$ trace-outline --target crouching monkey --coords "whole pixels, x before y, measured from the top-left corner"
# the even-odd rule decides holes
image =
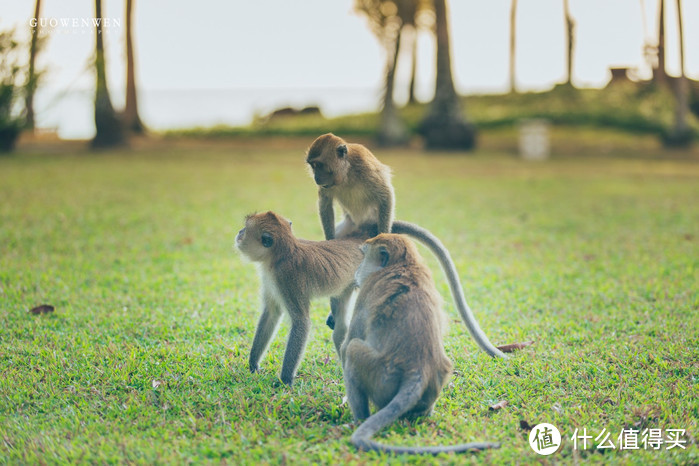
[[[498,443],[472,443],[441,447],[399,447],[383,445],[372,440],[372,436],[386,426],[403,417],[412,418],[431,414],[436,399],[450,376],[452,364],[445,353],[442,340],[443,320],[440,298],[435,287],[429,270],[423,263],[413,243],[402,235],[382,234],[362,244],[364,258],[355,275],[360,290],[346,339],[341,348],[345,384],[349,403],[356,421],[366,419],[352,435],[351,441],[358,449],[411,454],[436,454],[448,452],[461,452],[499,447]],[[379,409],[376,413],[370,416],[369,401]]]

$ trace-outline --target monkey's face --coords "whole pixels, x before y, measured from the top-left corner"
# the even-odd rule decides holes
[[[286,236],[291,235],[291,222],[272,212],[266,212],[268,213],[256,214],[246,217],[245,227],[239,231],[236,237],[236,246],[243,255],[253,262],[264,262],[269,260],[274,251],[274,247],[278,240]]]
[[[268,252],[266,247],[262,244],[267,236],[267,234],[263,238],[262,233],[264,233],[254,226],[248,226],[246,221],[246,226],[237,233],[235,244],[239,251],[248,259],[253,262],[263,262]]]
[[[349,167],[349,163],[347,159],[348,149],[346,143],[341,139],[331,134],[320,136],[309,148],[306,160],[313,174],[314,180],[318,186],[329,188],[344,183]]]

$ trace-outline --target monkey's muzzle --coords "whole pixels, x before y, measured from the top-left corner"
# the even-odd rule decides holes
[[[245,232],[245,228],[244,228],[240,230],[236,236],[235,241],[236,246],[239,246],[243,239]]]

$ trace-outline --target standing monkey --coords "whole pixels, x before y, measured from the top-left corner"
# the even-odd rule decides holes
[[[394,220],[394,209],[395,199],[389,167],[383,164],[363,145],[346,143],[343,139],[330,133],[317,137],[308,150],[306,160],[313,172],[314,179],[319,188],[319,214],[326,239],[341,238],[351,234],[358,228],[365,228],[369,224],[378,226],[378,233],[396,233],[411,236],[427,246],[438,259],[446,275],[455,304],[470,333],[480,347],[491,356],[505,358],[504,354],[491,343],[479,326],[465,299],[456,269],[448,251],[438,238],[422,227],[408,222]],[[327,322],[331,328],[337,324],[336,311],[345,303],[332,299],[331,304],[332,313]],[[345,213],[344,219],[336,228],[333,203],[336,199]]]
[[[445,353],[442,341],[443,319],[440,296],[435,288],[429,269],[424,265],[413,243],[404,236],[391,234],[382,234],[367,241],[362,247],[364,258],[355,275],[360,290],[346,339],[341,348],[343,371],[348,400],[355,420],[365,420],[352,435],[351,441],[358,449],[411,454],[437,454],[449,452],[460,452],[500,447],[495,443],[473,443],[443,447],[398,447],[383,445],[372,440],[373,435],[401,417],[412,418],[431,414],[436,400],[452,372],[452,364]],[[379,410],[369,417],[369,402],[373,403]]]
[[[291,318],[291,326],[282,366],[281,379],[286,385],[291,385],[305,348],[310,328],[309,308],[311,299],[319,297],[336,296],[346,303],[356,286],[354,274],[363,257],[359,247],[370,235],[357,229],[352,236],[341,240],[325,241],[309,241],[298,239],[292,233],[291,222],[272,212],[267,212],[248,216],[245,221],[245,227],[236,235],[236,246],[244,256],[257,264],[261,283],[262,312],[256,330],[249,358],[249,367],[252,373],[258,370],[260,361],[275,333],[285,308]],[[338,354],[346,332],[344,313],[346,308],[338,308],[338,324],[333,332],[333,338]]]

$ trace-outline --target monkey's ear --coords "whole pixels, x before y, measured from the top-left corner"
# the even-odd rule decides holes
[[[390,257],[389,253],[385,247],[380,247],[379,251],[379,255],[381,263],[381,267],[385,267],[389,261]]]
[[[345,144],[341,144],[336,149],[338,157],[342,158],[346,156],[348,151],[347,147]]]
[[[269,233],[265,232],[263,232],[261,236],[261,241],[262,245],[266,248],[268,248],[272,246],[274,242],[273,238]]]

